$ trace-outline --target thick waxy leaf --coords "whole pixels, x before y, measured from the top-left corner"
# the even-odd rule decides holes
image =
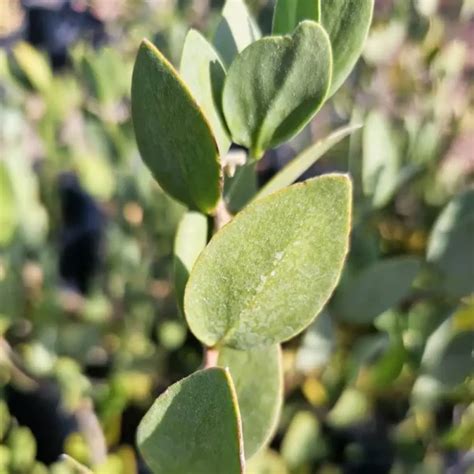
[[[363,139],[363,153],[362,176],[364,194],[371,197],[372,204],[376,209],[385,206],[392,198],[397,188],[398,182],[398,178],[401,166],[400,150],[391,125],[387,117],[378,111],[374,111],[369,114],[364,128]]]
[[[257,24],[251,16],[245,3],[243,0],[227,0],[222,11],[222,18],[217,28],[213,42],[223,61],[226,66],[230,66],[235,56],[249,45],[260,38],[261,34]]]
[[[297,156],[286,166],[271,179],[258,193],[257,198],[261,198],[281,189],[291,184],[304,173],[331,148],[361,126],[352,126],[344,127],[336,131],[327,137],[317,142],[302,152]]]
[[[181,59],[180,68],[180,72],[183,79],[189,87],[199,105],[211,124],[215,136],[218,144],[221,156],[226,154],[230,146],[230,139],[220,109],[220,105],[222,101],[222,92],[226,75],[222,63],[213,47],[200,33],[195,30],[191,29],[186,36]]]
[[[208,233],[208,224],[207,217],[197,212],[188,212],[183,217],[178,227],[174,244],[174,276],[176,297],[179,307],[184,316],[183,304],[184,291],[190,273],[197,258],[206,245]]]
[[[273,35],[282,35],[291,33],[302,20],[311,20],[319,22],[320,18],[320,0],[277,0],[274,13],[272,31]]]
[[[322,309],[338,281],[347,250],[350,227],[351,197],[351,181],[344,175],[328,175],[295,185],[251,204],[216,234],[196,262],[187,285],[185,296],[185,312],[190,329],[207,347],[222,343],[241,350],[261,345],[269,345],[289,339],[305,328]]]
[[[332,60],[329,38],[321,26],[311,21],[305,21],[298,26],[292,36],[266,37],[254,43],[243,51],[235,60],[230,67],[224,88],[223,101],[224,115],[234,141],[250,149],[252,157],[259,158],[266,149],[277,145],[292,137],[310,120],[324,102],[331,82]]]
[[[171,386],[156,401],[140,423],[137,434],[137,440],[140,451],[149,466],[155,474],[182,474],[186,473],[205,474],[222,474],[222,469],[231,474],[241,474],[243,469],[240,419],[234,387],[228,371],[220,368],[212,368],[196,372]]]
[[[321,16],[320,21],[330,36],[333,54],[333,74],[330,95],[334,94],[344,82],[352,70],[361,54],[371,25],[374,6],[374,0],[321,0]]]
[[[369,324],[379,315],[393,306],[399,304],[409,293],[413,282],[420,268],[420,262],[417,258],[409,257],[400,257],[378,261],[367,268],[348,282],[341,286],[335,298],[334,307],[336,313],[341,320],[356,324]]]
[[[246,351],[240,351],[225,347],[219,353],[218,365],[222,367],[228,367],[235,385],[242,422],[245,457],[248,459],[267,443],[273,434],[277,424],[282,403],[283,395],[281,356],[279,345],[268,347]]]
[[[156,179],[167,193],[191,207],[205,213],[212,212],[217,204],[220,192],[220,167],[217,146],[208,122],[186,86],[169,62],[151,43],[146,40],[141,45],[135,63],[132,82],[132,113],[137,143],[142,157]]]
[[[474,291],[474,254],[472,250],[474,230],[474,189],[469,189],[452,200],[442,212],[433,228],[428,247],[427,260],[436,266],[441,275],[441,286],[445,293],[454,298],[465,296]]]

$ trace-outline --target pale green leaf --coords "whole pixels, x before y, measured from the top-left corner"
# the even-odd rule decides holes
[[[193,266],[197,258],[206,245],[208,234],[208,224],[207,217],[197,212],[188,212],[182,218],[179,224],[175,238],[174,247],[174,276],[175,290],[178,306],[184,315],[183,306],[184,290]]]
[[[229,67],[236,55],[252,43],[260,38],[261,34],[257,24],[250,14],[244,0],[226,0],[222,13],[222,17],[218,25],[213,41],[214,46],[219,53],[225,65]]]
[[[333,56],[333,74],[330,95],[334,94],[344,82],[354,67],[362,52],[371,25],[374,6],[374,0],[321,0],[321,17],[320,22],[328,33],[331,41]]]
[[[8,244],[13,237],[17,224],[17,216],[15,206],[15,198],[13,184],[10,179],[7,167],[4,162],[0,162],[0,242],[0,246]]]
[[[77,156],[74,161],[75,167],[78,173],[81,183],[88,192],[95,197],[102,200],[108,200],[113,197],[116,187],[116,176],[111,164],[104,156],[99,154],[95,155],[85,155]]]
[[[451,201],[442,212],[435,224],[430,237],[427,254],[427,260],[440,272],[441,280],[441,287],[445,293],[454,298],[465,296],[474,291],[474,254],[473,247],[474,225],[474,189],[471,188],[460,194]]]
[[[410,293],[412,284],[420,269],[420,260],[414,257],[396,257],[378,261],[363,270],[340,287],[334,299],[334,310],[338,317],[344,321],[355,324],[370,324],[374,319],[385,311],[400,303]]]
[[[40,246],[46,237],[48,229],[48,215],[40,199],[40,192],[38,179],[32,167],[30,162],[21,149],[13,150],[3,159],[11,181],[15,200],[15,207],[17,227],[21,234],[22,239],[31,246]]]
[[[266,450],[259,453],[251,459],[247,465],[246,472],[248,474],[288,474],[288,470],[284,461],[279,455],[279,454],[271,450]]]
[[[260,345],[271,345],[291,338],[308,326],[326,303],[338,281],[346,255],[350,228],[351,200],[351,182],[345,175],[327,175],[297,184],[252,203],[216,234],[196,262],[187,285],[185,296],[185,312],[190,329],[206,346],[227,345],[239,349],[246,349]]]
[[[223,99],[223,108],[225,117],[234,142],[249,148],[253,158],[260,158],[264,151],[289,139],[303,128],[324,103],[331,82],[332,62],[331,49],[329,39],[323,28],[315,22],[305,21],[298,26],[292,36],[267,37],[257,41],[243,51],[230,66],[224,88]]]
[[[135,63],[132,82],[132,114],[137,143],[143,159],[158,182],[170,195],[191,207],[205,213],[210,213],[215,209],[220,195],[220,166],[217,145],[209,124],[187,87],[172,66],[154,45],[145,39],[141,44]]]
[[[220,350],[219,354],[218,365],[222,367],[228,367],[235,385],[242,421],[242,425],[245,455],[248,460],[263,446],[267,443],[275,431],[280,413],[283,397],[283,387],[281,359],[281,351],[278,345],[246,351],[235,350],[227,347]]]
[[[364,128],[363,139],[363,154],[362,175],[364,194],[371,197],[372,204],[376,209],[385,206],[392,198],[397,188],[401,162],[400,150],[391,124],[387,117],[382,112],[374,111],[369,114]]]
[[[154,474],[222,474],[223,465],[227,474],[241,474],[243,469],[240,415],[238,411],[237,400],[231,377],[227,371],[220,368],[211,368],[196,372],[188,377],[172,385],[158,398],[142,420],[138,428],[137,441],[140,452]]]
[[[44,56],[36,49],[28,43],[24,42],[17,43],[12,51],[14,60],[19,68],[33,88],[41,92],[46,92],[51,85],[52,79],[52,72],[50,66]]]
[[[290,424],[284,438],[282,445],[282,455],[290,469],[294,470],[301,466],[318,458],[321,452],[321,444],[322,438],[320,425],[315,415],[307,411],[300,411],[295,415]]]
[[[189,87],[194,97],[211,124],[215,136],[219,147],[220,155],[224,156],[227,152],[230,146],[230,138],[220,110],[222,99],[222,94],[226,73],[217,53],[212,46],[200,33],[193,29],[188,32],[185,40],[180,65],[180,72],[183,79]]]
[[[272,33],[274,35],[282,35],[291,33],[302,20],[311,20],[319,22],[320,18],[321,0],[277,0],[274,12],[273,20]]]
[[[256,197],[257,199],[266,196],[291,184],[299,177],[303,174],[330,149],[354,131],[360,128],[360,125],[343,127],[337,130],[327,137],[315,143],[295,157],[293,160],[280,171],[260,190]]]
[[[370,405],[366,395],[355,388],[350,387],[345,389],[328,415],[327,420],[331,426],[339,428],[346,428],[361,422],[368,418],[370,414]]]

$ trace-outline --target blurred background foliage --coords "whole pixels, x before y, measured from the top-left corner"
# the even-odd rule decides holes
[[[186,31],[191,25],[210,35],[215,29],[222,0],[0,0],[0,405],[0,473],[27,474],[84,472],[75,460],[103,474],[148,473],[134,448],[135,427],[156,396],[172,383],[194,371],[201,362],[201,350],[177,310],[172,287],[173,237],[184,209],[163,194],[137,156],[130,116],[130,79],[135,53],[142,37],[150,37],[177,65]],[[285,407],[278,431],[269,449],[257,455],[249,464],[249,474],[424,473],[474,473],[473,335],[474,331],[474,192],[472,186],[474,171],[474,3],[470,0],[378,0],[372,29],[363,57],[351,78],[296,140],[268,153],[242,191],[248,199],[271,176],[302,149],[344,123],[365,123],[364,127],[329,152],[305,176],[336,170],[352,172],[356,194],[352,248],[343,279],[330,304],[305,333],[284,347]],[[270,33],[272,0],[248,1],[264,33]]]

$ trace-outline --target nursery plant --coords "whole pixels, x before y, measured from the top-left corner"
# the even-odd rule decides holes
[[[293,184],[324,152],[355,129],[347,126],[306,151],[278,174],[257,196],[249,192],[247,201],[237,213],[225,195],[226,184],[240,173],[232,162],[231,143],[243,147],[248,154],[242,168],[253,166],[268,150],[288,141],[304,128],[347,78],[361,53],[371,23],[374,0],[307,1],[279,0],[275,8],[272,34],[263,38],[242,0],[228,0],[212,43],[194,29],[186,35],[179,72],[151,41],[143,40],[137,55],[132,78],[132,114],[137,144],[144,162],[163,190],[189,208],[178,228],[175,244],[175,275],[177,302],[193,335],[203,344],[203,368],[173,385],[159,396],[140,424],[137,435],[138,446],[147,464],[156,473],[244,473],[246,461],[271,440],[282,406],[282,366],[280,344],[296,336],[309,326],[325,306],[339,281],[348,250],[352,210],[352,189],[350,176],[333,173]],[[246,187],[244,179],[233,185]]]
[[[474,105],[468,40],[474,12],[469,1],[378,0],[361,59],[345,81],[361,50],[352,48],[367,32],[350,27],[370,2],[244,0],[226,1],[205,2],[165,0],[141,3],[106,25],[113,34],[105,45],[75,44],[68,52],[68,64],[59,70],[51,66],[47,52],[17,39],[0,53],[0,474],[43,474],[169,472],[240,472],[245,461],[245,474],[367,473],[394,474],[465,472],[471,471],[474,430],[473,338],[474,322],[474,206],[472,148]],[[130,86],[137,47],[142,37],[149,37],[162,53],[149,43],[140,49],[141,64],[150,68],[134,91],[152,90],[133,103],[136,134],[150,127],[138,143],[152,174],[140,159],[131,118]],[[328,80],[315,55],[328,64],[327,35],[331,46],[332,80],[325,98],[319,90]],[[63,214],[68,185],[78,200]],[[144,420],[136,443],[137,426],[158,396],[158,401]],[[351,11],[351,16],[327,16],[337,10]],[[351,230],[346,258],[349,209]],[[210,7],[197,15],[196,4]]]

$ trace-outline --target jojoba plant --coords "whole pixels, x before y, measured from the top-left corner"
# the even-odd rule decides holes
[[[329,148],[354,130],[348,126],[308,149],[273,178],[255,197],[234,216],[227,210],[233,207],[223,192],[225,182],[232,179],[227,160],[231,142],[245,147],[249,152],[244,167],[253,165],[266,151],[294,137],[309,122],[346,79],[362,51],[372,18],[373,0],[280,0],[276,3],[272,35],[263,38],[242,0],[227,0],[212,44],[198,32],[191,29],[186,38],[179,73],[152,43],[144,39],[137,54],[132,81],[132,114],[138,147],[144,161],[163,190],[189,208],[178,229],[175,246],[175,276],[177,301],[193,334],[202,342],[204,349],[203,368],[168,388],[157,400],[141,422],[137,437],[140,451],[153,472],[168,474],[191,473],[201,474],[242,473],[246,461],[271,439],[282,406],[282,374],[280,344],[302,332],[321,311],[338,283],[348,249],[352,206],[351,180],[345,175],[329,174],[297,184],[291,184]],[[208,242],[212,221],[214,234]]]

